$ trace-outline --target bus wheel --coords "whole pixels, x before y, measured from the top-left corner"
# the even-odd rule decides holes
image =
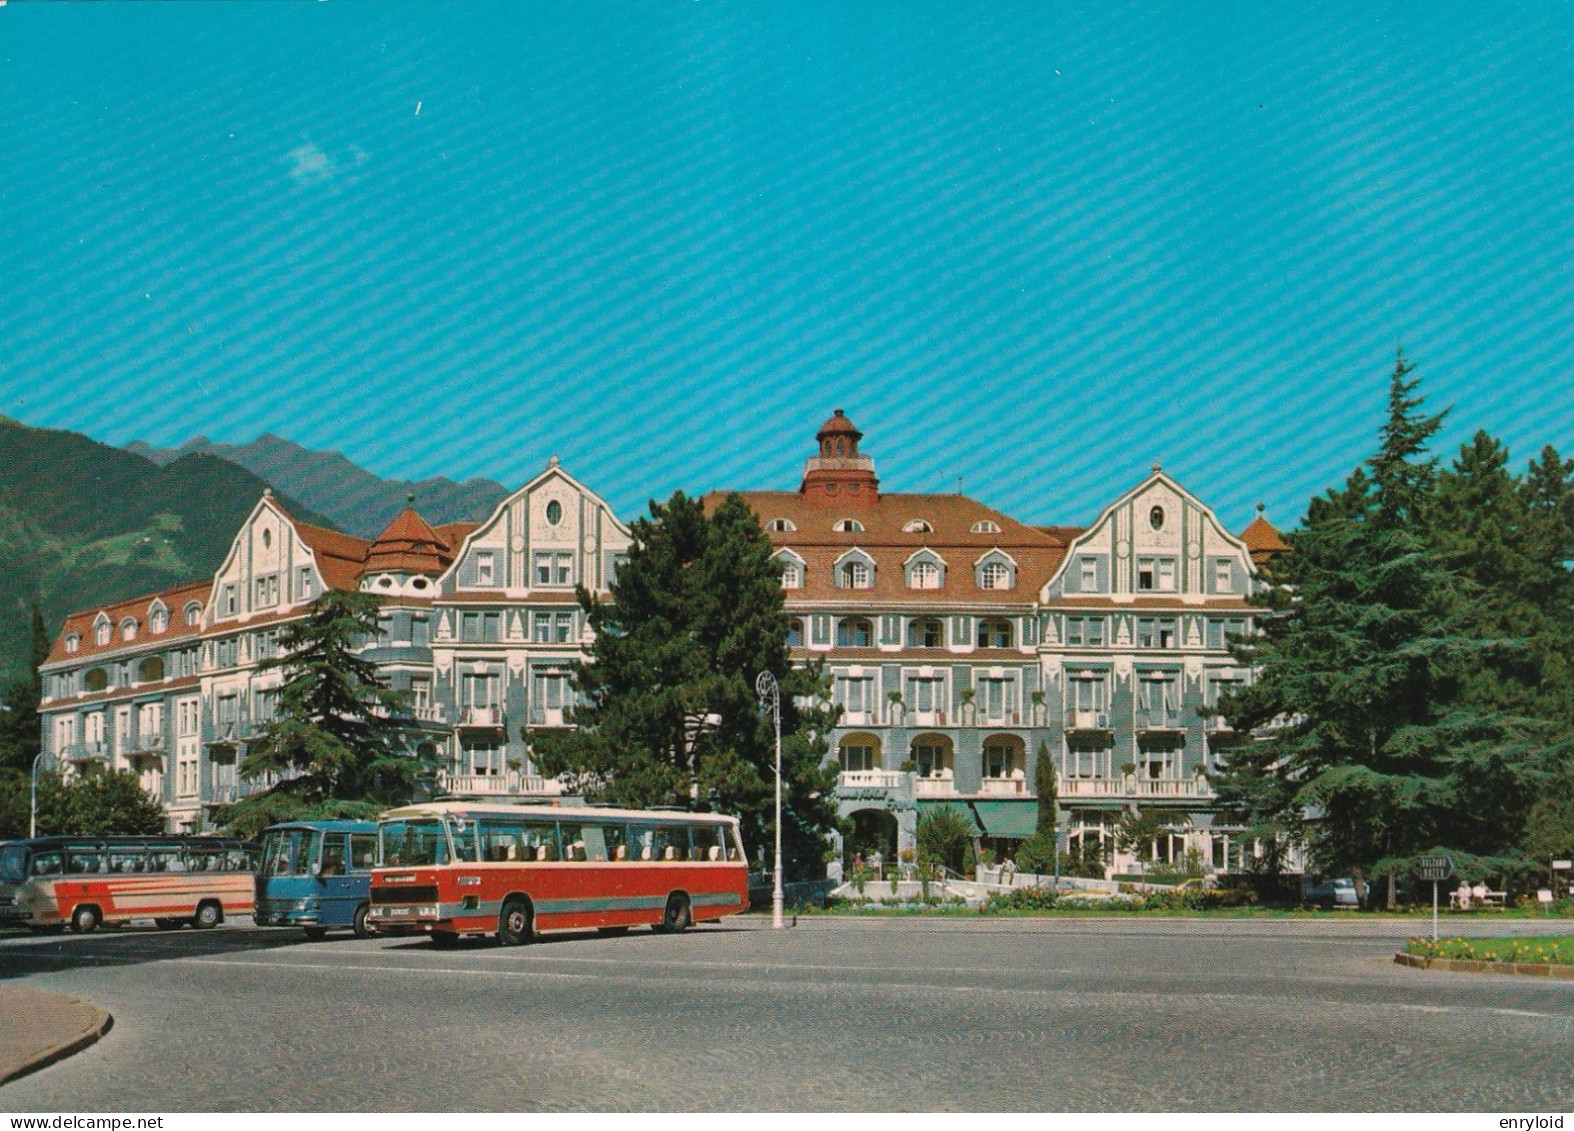
[[[356,938],[363,939],[373,937],[373,932],[367,924],[368,905],[362,904],[356,910],[353,922],[353,931]]]
[[[191,921],[194,928],[199,929],[211,929],[217,926],[221,920],[222,916],[220,905],[209,900],[199,905]]]
[[[691,925],[692,920],[688,898],[680,893],[674,893],[669,896],[662,920],[656,929],[663,933],[677,933]]]
[[[504,946],[517,946],[531,941],[533,934],[533,925],[531,911],[526,900],[518,896],[510,896],[504,903],[500,913],[498,935],[500,944]]]
[[[182,920],[175,918],[159,918],[154,920],[156,927],[160,930],[168,931],[173,930],[178,930],[184,925]]]
[[[90,905],[78,905],[73,911],[70,922],[71,930],[75,933],[86,933],[91,932],[99,925],[100,917],[98,910]]]
[[[327,928],[319,926],[309,926],[303,928],[304,933],[307,938],[313,940],[319,940],[325,937],[327,933]]]

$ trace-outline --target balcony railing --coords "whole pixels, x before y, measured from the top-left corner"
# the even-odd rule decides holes
[[[999,796],[1016,797],[1031,796],[1027,781],[1023,778],[991,778],[985,777],[980,784],[980,795],[985,796]]]
[[[568,719],[569,708],[535,707],[530,712],[531,726],[556,727],[564,727],[572,725]]]
[[[520,797],[527,796],[558,796],[563,793],[561,782],[536,775],[511,772],[504,774],[459,774],[443,771],[438,774],[438,786],[451,795]]]
[[[1188,779],[1140,779],[1133,776],[1121,778],[1061,778],[1058,785],[1061,798],[1188,798],[1207,799],[1214,795],[1205,778],[1196,777]]]
[[[504,712],[500,706],[465,706],[460,708],[459,727],[500,728],[504,727]]]
[[[1107,711],[1099,710],[1071,710],[1067,716],[1066,729],[1076,731],[1106,731],[1111,728],[1110,717]]]
[[[414,718],[426,722],[441,723],[445,721],[443,706],[439,704],[430,704],[423,706],[415,706],[410,710]]]
[[[915,796],[921,798],[950,797],[958,796],[953,777],[933,777],[915,776],[914,787]]]
[[[65,761],[84,764],[91,764],[107,762],[110,753],[108,744],[102,741],[72,744],[63,747],[62,755]]]
[[[1136,715],[1136,729],[1141,730],[1183,730],[1186,724],[1180,711],[1176,710],[1139,710]]]
[[[844,771],[839,774],[838,787],[849,788],[901,788],[907,775],[900,771],[866,770],[864,771]]]
[[[240,779],[234,782],[228,782],[211,786],[207,792],[206,804],[231,804],[248,797],[265,792],[278,783],[277,779],[264,778]]]

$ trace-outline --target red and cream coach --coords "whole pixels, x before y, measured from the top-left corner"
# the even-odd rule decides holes
[[[666,932],[739,912],[747,907],[747,867],[736,817],[679,812],[438,802],[392,810],[379,820],[380,865],[372,874],[368,924],[378,931],[428,931],[435,946],[451,945],[464,935],[496,936],[505,946],[524,943],[540,931],[593,928],[610,934],[644,924]]]
[[[177,836],[52,836],[0,844],[0,925],[26,926],[36,931],[58,930],[67,925],[80,934],[102,925],[118,926],[134,919],[151,919],[162,929],[176,929],[186,924],[210,929],[232,914],[253,914],[255,846],[228,838]]]

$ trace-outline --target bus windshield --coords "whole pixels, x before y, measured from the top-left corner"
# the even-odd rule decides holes
[[[438,819],[389,820],[380,825],[380,852],[383,865],[392,867],[446,864],[449,859],[448,841],[442,824]]]
[[[311,875],[317,856],[322,834],[313,830],[287,828],[268,831],[265,835],[263,850],[263,865],[262,870],[264,875]]]
[[[0,882],[15,883],[23,881],[26,876],[26,848],[20,845],[11,845],[0,849]]]

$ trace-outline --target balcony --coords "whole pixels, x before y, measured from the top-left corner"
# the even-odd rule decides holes
[[[1186,724],[1179,709],[1173,710],[1153,709],[1155,710],[1139,710],[1136,715],[1135,724],[1138,731],[1148,732],[1155,731],[1184,731]]]
[[[902,787],[907,775],[900,771],[867,770],[863,771],[843,771],[838,775],[838,788],[873,788],[894,789]]]
[[[1111,730],[1110,717],[1106,710],[1073,710],[1067,713],[1066,728],[1068,732],[1107,732]]]
[[[442,771],[437,776],[438,787],[445,793],[452,796],[509,797],[561,796],[563,790],[562,784],[554,779],[547,779],[537,775],[512,772],[504,774],[459,774]]]
[[[110,754],[108,744],[102,741],[66,745],[61,752],[64,761],[83,767],[108,764]]]
[[[1033,797],[1025,778],[986,778],[980,781],[980,796],[991,797]]]
[[[1021,712],[1017,711],[997,712],[993,714],[986,714],[980,711],[975,718],[974,726],[990,728],[1009,727],[1019,727],[1023,725]]]
[[[134,763],[139,762],[149,763],[154,762],[162,762],[168,753],[163,738],[151,738],[129,743],[129,749],[123,752],[123,756]]]
[[[919,727],[948,726],[948,713],[944,710],[919,710],[915,709],[907,711],[905,725],[909,727]]]
[[[565,727],[573,725],[568,719],[569,709],[561,707],[537,707],[532,709],[530,715],[531,725],[541,727]]]
[[[210,786],[203,801],[204,805],[216,805],[231,804],[248,797],[265,792],[278,783],[276,779],[259,778],[251,780],[241,779],[234,782],[226,782]]]
[[[465,706],[460,708],[458,726],[462,728],[483,729],[505,729],[505,717],[501,706]]]
[[[1224,716],[1213,715],[1204,717],[1203,724],[1205,732],[1209,734],[1234,734],[1234,728]]]
[[[446,722],[443,707],[440,703],[422,706],[418,705],[411,709],[411,714],[416,720],[432,723],[442,723]]]
[[[1205,778],[1195,777],[1188,779],[1140,779],[1134,776],[1118,778],[1061,778],[1058,785],[1060,799],[1081,798],[1159,799],[1165,798],[1206,800],[1213,798],[1213,792]]]
[[[914,780],[914,788],[915,796],[919,798],[948,798],[958,796],[953,776],[916,776]]]

